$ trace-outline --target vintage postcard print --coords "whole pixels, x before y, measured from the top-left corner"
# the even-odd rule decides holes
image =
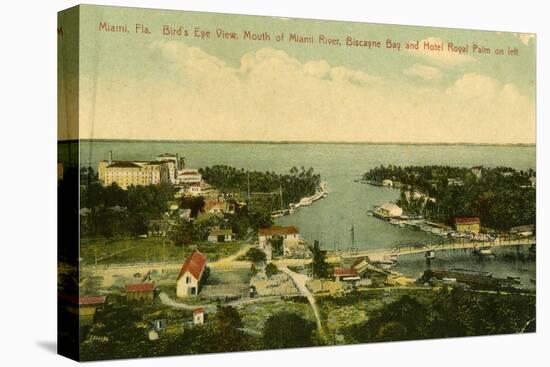
[[[536,260],[535,35],[515,33],[81,5],[59,13],[58,38],[59,155],[58,164],[59,230],[59,353],[80,361],[179,355],[534,332],[536,328]]]

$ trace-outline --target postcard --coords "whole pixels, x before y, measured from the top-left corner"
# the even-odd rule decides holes
[[[59,354],[81,361],[342,345],[485,335],[536,332],[536,38],[533,34],[102,6],[80,5],[58,14],[58,286]]]

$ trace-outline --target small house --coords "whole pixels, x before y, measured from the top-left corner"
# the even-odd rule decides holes
[[[390,179],[384,179],[382,182],[382,186],[386,187],[390,187],[390,188],[394,186],[393,181]]]
[[[183,265],[177,278],[177,288],[176,293],[177,297],[181,298],[198,295],[200,288],[200,282],[206,268],[207,259],[202,253],[197,250],[195,250],[187,259]]]
[[[200,325],[204,324],[205,313],[203,308],[198,308],[193,311],[193,324],[196,325]]]
[[[104,305],[106,300],[106,296],[93,296],[89,295],[85,296],[76,296],[60,295],[60,299],[65,302],[68,311],[73,314],[78,316],[80,325],[85,326],[93,324],[96,311]]]
[[[387,202],[381,206],[377,208],[376,213],[377,214],[383,217],[388,218],[398,217],[402,216],[403,212],[403,209],[399,207],[399,206],[395,204],[390,202]]]
[[[233,233],[231,229],[222,229],[216,228],[211,230],[208,236],[208,242],[217,243],[231,242],[232,241],[236,239],[236,237],[234,233]]]
[[[125,286],[126,290],[127,298],[128,301],[153,301],[154,297],[155,283],[140,283],[138,284],[128,284]]]
[[[335,279],[335,281],[339,282],[342,281],[356,281],[361,279],[358,275],[357,271],[353,268],[347,268],[336,267],[334,270],[333,275]]]
[[[258,233],[259,239],[259,244],[261,249],[265,248],[268,241],[269,240],[276,236],[279,236],[283,238],[283,245],[285,241],[299,241],[300,237],[298,228],[294,226],[275,226],[267,228],[260,228]]]
[[[456,217],[454,221],[455,225],[455,230],[458,232],[467,232],[476,233],[476,234],[480,232],[480,218],[478,217]]]
[[[482,166],[476,166],[471,168],[471,172],[475,175],[477,179],[480,179],[482,175]]]

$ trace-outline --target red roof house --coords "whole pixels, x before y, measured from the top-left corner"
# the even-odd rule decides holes
[[[177,278],[177,297],[183,298],[192,295],[197,295],[199,291],[199,283],[206,268],[207,258],[202,253],[197,250],[195,250],[187,259],[183,265]]]
[[[125,287],[128,301],[137,301],[135,300],[143,301],[141,300],[152,301],[154,298],[155,283],[140,283],[138,284],[127,284]]]

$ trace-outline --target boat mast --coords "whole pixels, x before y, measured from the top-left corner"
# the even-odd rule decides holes
[[[353,219],[352,217],[352,223],[350,233],[351,231],[351,246],[350,250],[352,253],[357,251],[355,244],[355,235]]]

